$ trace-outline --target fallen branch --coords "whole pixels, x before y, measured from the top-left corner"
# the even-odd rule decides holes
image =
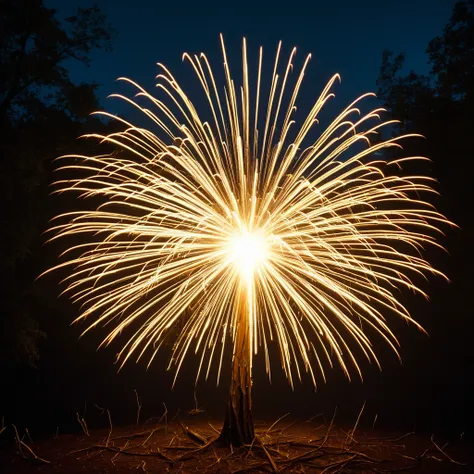
[[[181,422],[180,421],[180,425],[183,430],[185,435],[190,439],[197,444],[204,445],[208,444],[207,443],[207,439],[202,436],[198,433],[192,430]]]

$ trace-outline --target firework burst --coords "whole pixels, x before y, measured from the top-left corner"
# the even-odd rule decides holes
[[[58,192],[73,192],[87,199],[98,195],[103,201],[97,209],[68,213],[53,228],[54,238],[80,235],[81,243],[66,251],[67,260],[54,268],[73,267],[65,289],[82,308],[80,319],[92,320],[86,331],[101,324],[111,329],[103,343],[108,344],[123,333],[130,334],[118,357],[123,364],[127,359],[145,357],[151,362],[175,325],[181,328],[173,346],[170,365],[178,372],[186,355],[192,352],[200,356],[199,373],[207,377],[214,366],[219,380],[227,345],[239,339],[239,327],[245,327],[244,351],[250,363],[259,350],[264,352],[267,372],[271,375],[269,347],[273,343],[279,350],[282,367],[291,385],[306,370],[315,382],[328,366],[338,363],[349,377],[352,367],[360,374],[360,356],[379,364],[371,340],[378,334],[397,353],[397,341],[385,318],[391,313],[419,326],[395,294],[401,286],[426,296],[414,281],[417,275],[440,274],[419,253],[427,243],[435,245],[439,224],[448,222],[422,196],[434,192],[426,176],[396,176],[403,162],[426,158],[380,158],[381,150],[398,146],[399,137],[371,145],[370,138],[391,122],[379,121],[380,108],[361,116],[357,102],[372,94],[364,95],[345,108],[325,130],[314,138],[318,114],[331,96],[330,91],[338,75],[331,79],[300,125],[293,118],[309,55],[298,74],[293,71],[295,48],[281,69],[279,44],[268,93],[262,87],[262,51],[260,47],[256,76],[250,78],[245,39],[242,48],[242,86],[235,86],[222,42],[225,84],[220,88],[205,55],[183,57],[193,68],[208,106],[198,110],[167,68],[160,64],[156,97],[129,79],[120,78],[138,90],[134,99],[116,95],[142,112],[153,124],[155,133],[104,112],[100,112],[123,123],[123,131],[106,136],[87,135],[114,145],[121,152],[98,156],[61,156],[61,171],[76,177],[57,181]]]

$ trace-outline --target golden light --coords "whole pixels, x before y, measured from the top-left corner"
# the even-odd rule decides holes
[[[244,230],[243,232],[233,235],[230,241],[230,261],[237,267],[242,278],[248,284],[253,281],[255,270],[266,261],[268,254],[268,245],[262,232],[256,231],[251,232]]]
[[[232,78],[223,42],[224,86],[217,83],[206,55],[186,55],[201,87],[205,104],[200,111],[167,68],[161,64],[155,97],[130,79],[121,79],[138,91],[135,100],[116,94],[150,119],[150,130],[103,111],[102,115],[122,123],[123,131],[105,136],[89,135],[116,147],[117,153],[95,156],[68,155],[60,158],[64,178],[56,182],[58,192],[73,192],[84,198],[102,199],[103,204],[94,210],[81,210],[60,216],[53,239],[74,235],[82,241],[64,252],[68,260],[56,267],[72,266],[66,290],[81,307],[81,318],[91,321],[86,331],[99,325],[107,326],[106,346],[121,335],[126,338],[118,357],[122,364],[132,356],[152,362],[174,324],[183,328],[173,346],[170,367],[175,366],[177,376],[187,353],[200,354],[198,377],[216,367],[218,382],[229,342],[234,349],[244,320],[247,325],[242,340],[251,341],[245,351],[251,358],[261,347],[270,377],[270,340],[281,354],[281,365],[291,385],[307,371],[316,386],[316,371],[323,379],[325,371],[337,362],[349,378],[351,368],[361,375],[361,358],[379,364],[372,340],[380,336],[398,355],[398,342],[390,327],[389,315],[400,317],[422,329],[399,299],[400,287],[427,296],[417,284],[425,274],[442,275],[421,254],[426,245],[438,246],[439,225],[449,223],[424,197],[434,193],[428,176],[396,175],[405,162],[427,160],[421,157],[401,158],[385,151],[400,147],[400,137],[378,140],[381,129],[394,121],[380,122],[381,107],[361,115],[358,102],[372,94],[364,94],[346,107],[327,128],[316,133],[319,112],[332,97],[331,88],[339,76],[335,74],[299,124],[293,116],[309,56],[298,73],[293,63],[296,49],[292,49],[285,67],[280,66],[281,42],[278,47],[269,88],[262,87],[263,52],[260,48],[255,78],[249,72],[246,41],[242,47],[242,85]],[[239,287],[242,280],[250,284],[244,302]]]

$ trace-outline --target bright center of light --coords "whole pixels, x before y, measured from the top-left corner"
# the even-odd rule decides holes
[[[264,237],[261,233],[244,231],[245,232],[234,235],[230,243],[230,248],[231,260],[238,269],[241,275],[247,282],[252,280],[256,268],[264,262],[267,256],[267,245]]]

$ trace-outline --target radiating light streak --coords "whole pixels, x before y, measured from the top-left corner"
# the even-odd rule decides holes
[[[147,352],[150,364],[175,325],[181,329],[173,346],[170,368],[175,366],[177,375],[187,354],[200,354],[198,374],[208,376],[214,362],[220,379],[227,340],[235,340],[240,297],[245,297],[250,338],[250,361],[263,345],[267,372],[271,376],[269,345],[274,344],[279,350],[282,367],[291,385],[306,370],[316,386],[317,378],[336,361],[349,378],[351,365],[361,377],[360,357],[379,364],[372,341],[378,334],[398,355],[398,342],[387,321],[391,313],[420,327],[397,297],[401,287],[426,296],[415,280],[430,273],[445,276],[421,256],[427,244],[438,246],[439,226],[449,222],[423,197],[435,192],[428,177],[397,175],[403,163],[427,158],[379,158],[381,150],[396,147],[403,136],[370,145],[370,139],[394,121],[380,123],[380,107],[360,117],[359,102],[372,93],[361,96],[340,113],[328,127],[316,136],[317,115],[332,96],[331,89],[338,76],[334,75],[299,126],[293,118],[309,55],[298,74],[292,90],[288,88],[294,73],[294,48],[280,76],[281,42],[277,50],[267,100],[263,85],[263,51],[260,47],[256,79],[249,72],[246,40],[242,47],[243,82],[240,88],[232,77],[222,40],[225,84],[221,88],[205,55],[182,57],[192,65],[208,105],[199,111],[168,69],[160,64],[156,97],[128,78],[120,78],[138,90],[135,100],[116,94],[152,120],[153,129],[139,127],[118,117],[125,129],[109,135],[87,135],[116,146],[121,152],[97,156],[61,156],[61,169],[68,177],[56,183],[58,192],[74,192],[85,198],[101,197],[103,203],[94,210],[71,212],[58,217],[61,222],[52,228],[56,238],[76,236],[82,241],[65,252],[67,260],[54,268],[73,267],[65,289],[83,309],[80,318],[92,321],[85,331],[102,324],[111,329],[102,344],[109,344],[122,333],[129,336],[117,358],[123,363],[134,355],[139,361]]]

